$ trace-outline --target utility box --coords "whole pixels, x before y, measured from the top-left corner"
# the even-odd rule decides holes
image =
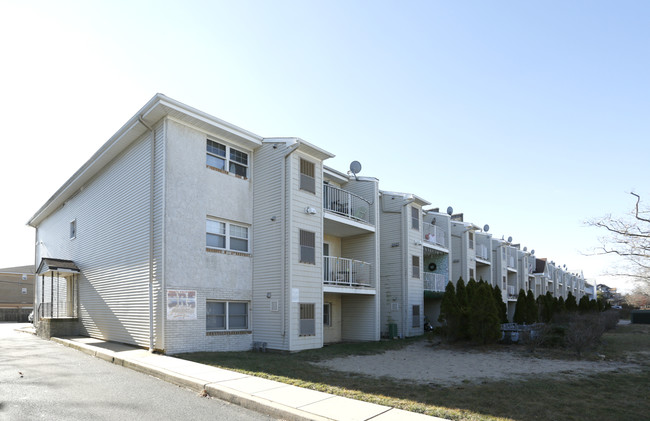
[[[635,310],[631,311],[630,316],[631,323],[636,324],[650,324],[650,310]]]
[[[398,333],[397,324],[393,323],[389,323],[391,324],[388,324],[388,333],[389,339],[395,339],[398,337]]]

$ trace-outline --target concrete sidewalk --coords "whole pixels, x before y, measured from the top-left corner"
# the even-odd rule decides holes
[[[279,419],[296,421],[311,420],[362,421],[368,420],[379,421],[399,420],[412,421],[443,421],[443,419],[333,395],[239,373],[164,355],[151,353],[146,350],[123,344],[85,337],[53,338],[51,340],[110,362],[147,374],[200,393],[205,390],[209,395]]]

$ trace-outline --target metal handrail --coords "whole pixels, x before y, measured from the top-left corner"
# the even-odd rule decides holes
[[[325,210],[347,217],[351,219],[363,221],[367,223],[371,223],[369,213],[371,202],[364,198],[354,193],[329,185],[325,184],[323,194],[323,205]]]
[[[333,256],[324,256],[324,267],[323,280],[324,284],[330,285],[373,288],[373,284],[370,275],[371,264],[365,262],[352,259],[344,258]]]

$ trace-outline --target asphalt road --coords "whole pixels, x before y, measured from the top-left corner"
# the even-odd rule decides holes
[[[195,392],[172,385],[156,378],[115,365],[53,342],[41,339],[28,333],[16,332],[17,323],[0,323],[0,420],[93,420],[191,420],[271,420],[272,418],[217,399],[200,397]]]

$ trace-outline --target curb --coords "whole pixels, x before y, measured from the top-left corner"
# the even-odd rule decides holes
[[[93,357],[157,378],[161,380],[199,393],[205,390],[209,396],[273,417],[289,421],[326,421],[331,419],[307,412],[222,386],[217,383],[203,383],[201,380],[140,362],[118,357],[111,351],[101,351],[93,349],[89,346],[61,338],[51,337],[51,340],[62,345],[82,352]]]

